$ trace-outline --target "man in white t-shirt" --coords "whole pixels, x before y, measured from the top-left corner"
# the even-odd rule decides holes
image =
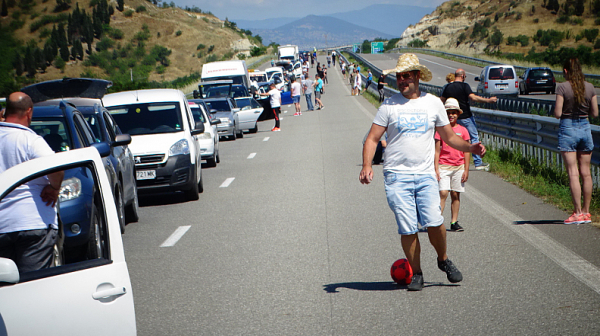
[[[295,106],[296,111],[294,115],[295,116],[299,116],[303,113],[301,113],[301,108],[300,99],[302,91],[302,86],[298,77],[291,85],[291,94],[293,102]]]
[[[280,130],[280,122],[279,117],[281,102],[281,92],[277,89],[275,84],[271,82],[270,87],[270,91],[259,94],[262,96],[270,96],[270,104],[274,115],[275,121],[275,127],[271,130],[275,132]]]
[[[479,143],[470,144],[455,134],[450,126],[445,109],[439,98],[419,91],[419,80],[428,81],[432,78],[431,71],[421,64],[415,54],[404,54],[399,57],[396,68],[384,71],[384,74],[395,73],[400,93],[388,98],[378,111],[363,147],[363,167],[359,176],[360,183],[369,184],[373,179],[372,160],[379,140],[387,130],[387,144],[383,168],[386,194],[389,205],[395,215],[403,249],[413,271],[413,276],[407,290],[421,290],[423,286],[423,275],[420,262],[420,244],[418,234],[418,224],[427,229],[428,236],[437,253],[438,268],[446,273],[449,281],[453,283],[462,281],[462,275],[446,254],[446,231],[441,213],[438,182],[436,178],[434,165],[435,149],[434,132],[438,132],[444,142],[457,150],[484,155],[485,147]]]
[[[19,186],[5,197],[0,204],[0,257],[12,259],[18,267],[20,273],[28,272],[50,267],[54,260],[54,248],[58,235],[58,227],[57,214],[55,207],[65,172],[60,171],[46,175],[30,181]],[[14,166],[33,159],[55,154],[43,138],[29,128],[33,113],[33,103],[29,96],[21,92],[15,92],[8,96],[4,122],[0,122],[0,142],[2,146],[0,153],[0,174]]]

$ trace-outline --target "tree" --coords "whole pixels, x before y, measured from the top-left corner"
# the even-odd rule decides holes
[[[0,16],[4,17],[8,16],[8,7],[6,1],[7,0],[2,0],[2,7],[0,11]]]
[[[117,9],[121,12],[123,12],[124,8],[124,0],[117,0]]]
[[[33,52],[30,46],[27,46],[25,50],[24,65],[25,71],[27,72],[27,76],[32,77],[37,73],[37,69],[35,60]]]
[[[495,30],[493,34],[488,38],[488,43],[495,46],[499,46],[503,41],[503,33],[498,30]]]
[[[20,53],[18,52],[16,52],[13,66],[16,71],[16,75],[19,76],[21,76],[24,72],[24,64],[23,59]]]

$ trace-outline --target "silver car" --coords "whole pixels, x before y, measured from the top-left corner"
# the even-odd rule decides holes
[[[234,99],[230,97],[221,97],[217,98],[203,99],[208,108],[210,113],[220,120],[220,124],[217,125],[217,131],[220,137],[226,137],[229,139],[234,140],[238,137],[243,137],[243,133],[239,127],[239,118],[238,113],[240,109],[238,108]]]

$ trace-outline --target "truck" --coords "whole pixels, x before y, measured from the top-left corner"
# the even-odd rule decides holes
[[[245,86],[249,91],[251,86],[251,82],[248,70],[244,60],[237,60],[233,61],[227,61],[213,62],[203,65],[201,77],[202,81],[227,80],[232,80],[234,84],[239,84]]]
[[[289,45],[279,46],[278,49],[278,59],[281,60],[285,60],[294,61],[298,59],[299,57],[299,50],[297,45],[293,45],[287,44]]]

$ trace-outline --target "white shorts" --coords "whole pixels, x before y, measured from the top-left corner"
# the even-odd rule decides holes
[[[443,169],[439,169],[440,174],[439,187],[440,190],[449,190],[459,192],[464,192],[465,188],[463,182],[461,182],[462,176],[464,172],[464,169],[452,170]]]

